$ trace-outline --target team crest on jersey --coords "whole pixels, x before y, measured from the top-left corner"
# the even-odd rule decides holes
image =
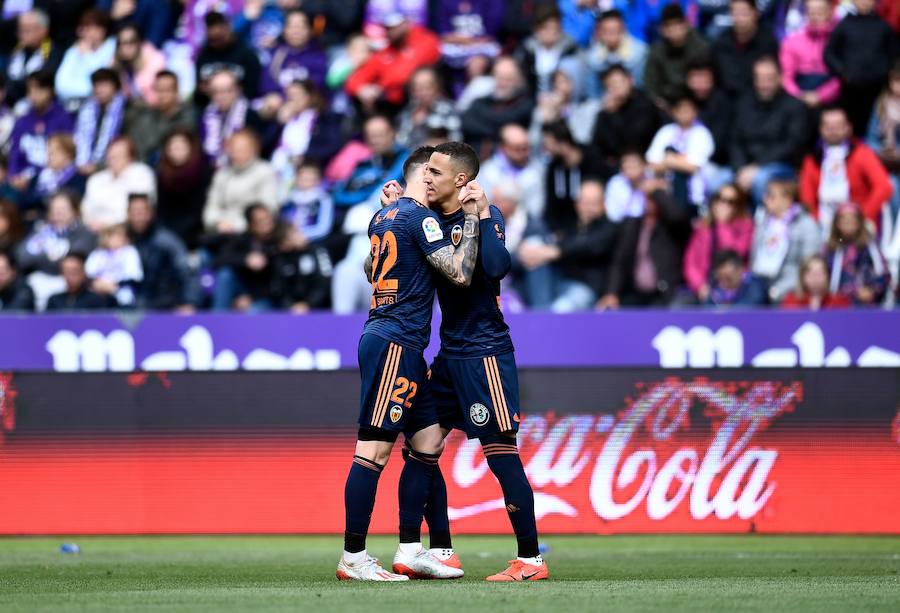
[[[451,240],[454,246],[456,246],[460,243],[462,236],[462,229],[460,225],[454,225],[451,231]]]
[[[402,408],[398,405],[394,405],[391,409],[389,415],[390,419],[392,423],[397,423],[401,418],[403,413]]]
[[[443,233],[437,220],[432,217],[427,217],[423,220],[422,225],[423,231],[427,242],[430,243],[443,239]]]
[[[479,426],[483,426],[488,422],[490,415],[486,406],[480,403],[476,403],[470,406],[470,418],[474,425]]]

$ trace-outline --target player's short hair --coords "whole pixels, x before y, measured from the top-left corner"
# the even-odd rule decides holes
[[[480,169],[480,164],[478,156],[474,149],[469,145],[465,143],[456,141],[451,141],[437,145],[433,152],[449,156],[456,167],[462,172],[467,175],[469,181],[475,179]]]
[[[432,153],[435,152],[435,147],[427,146],[422,146],[413,151],[404,162],[402,171],[404,179],[408,182],[416,169],[427,163]]]

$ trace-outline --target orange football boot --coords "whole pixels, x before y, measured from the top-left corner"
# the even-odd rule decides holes
[[[500,573],[486,577],[487,581],[507,582],[516,581],[531,581],[544,580],[549,578],[549,570],[545,561],[540,565],[529,565],[517,559],[508,562],[509,567]]]

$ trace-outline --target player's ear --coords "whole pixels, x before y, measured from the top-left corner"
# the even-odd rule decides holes
[[[464,173],[459,173],[456,175],[455,186],[457,189],[461,188],[468,183],[468,176]]]

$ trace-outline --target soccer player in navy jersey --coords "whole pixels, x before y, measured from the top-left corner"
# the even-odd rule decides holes
[[[436,404],[439,421],[444,438],[454,427],[465,431],[468,437],[480,439],[489,467],[501,485],[509,518],[518,541],[518,554],[505,570],[486,579],[490,581],[531,581],[549,578],[549,570],[539,551],[533,493],[518,453],[516,437],[520,420],[518,383],[513,344],[499,305],[500,281],[510,270],[511,260],[505,245],[505,226],[500,210],[488,204],[479,185],[474,181],[468,184],[469,193],[479,198],[480,247],[471,284],[466,287],[454,286],[439,278],[435,281],[442,314],[440,351],[432,364],[428,401]],[[423,180],[429,206],[439,214],[443,233],[455,244],[460,242],[466,217],[448,184],[445,158],[439,145],[429,160]],[[434,474],[425,514],[429,528],[431,553],[450,567],[460,568],[461,564],[452,547],[448,516],[446,484],[438,466]],[[385,184],[383,203],[396,197],[399,185]],[[407,191],[418,190],[417,186],[408,184]],[[412,461],[407,447],[406,461]]]
[[[426,403],[426,365],[422,354],[429,340],[436,279],[443,279],[457,287],[467,287],[472,281],[479,240],[478,195],[461,190],[477,172],[477,157],[474,168],[466,151],[450,151],[446,167],[463,215],[462,233],[456,245],[441,229],[438,216],[423,203],[406,196],[379,211],[369,224],[371,251],[364,268],[373,288],[372,306],[359,343],[359,364],[362,378],[358,441],[345,488],[346,525],[344,550],[335,573],[340,580],[399,581],[412,577],[453,578],[462,576],[462,571],[445,565],[422,547],[420,534],[423,512],[444,440],[432,404]],[[399,483],[400,523],[400,544],[394,560],[394,573],[387,571],[366,552],[365,543],[380,476],[399,432],[407,432],[409,449]],[[407,182],[420,181],[429,150],[414,152],[403,166]]]

